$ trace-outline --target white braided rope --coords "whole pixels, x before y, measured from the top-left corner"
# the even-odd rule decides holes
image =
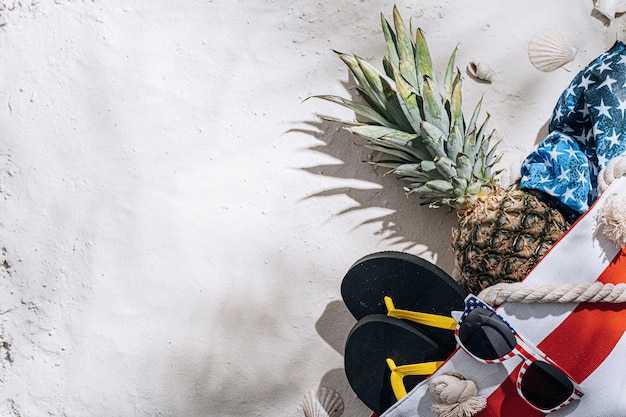
[[[478,391],[475,383],[459,374],[448,372],[433,378],[429,385],[429,392],[437,399],[438,404],[432,405],[431,409],[439,417],[471,417],[486,407],[486,399],[481,396],[477,396]]]
[[[620,247],[626,246],[626,195],[613,194],[609,196],[605,205],[600,210],[598,218],[598,222],[603,235]]]
[[[605,284],[597,282],[592,283],[580,284],[552,285],[548,284],[530,285],[518,282],[519,283],[500,283],[485,289],[477,297],[490,305],[500,305],[505,302],[540,303],[567,303],[598,302],[621,303],[626,302],[626,283],[612,284]]]
[[[604,192],[613,181],[617,178],[626,175],[626,155],[623,155],[612,158],[605,168],[601,170],[599,174],[597,179],[598,185],[598,190],[600,193]]]

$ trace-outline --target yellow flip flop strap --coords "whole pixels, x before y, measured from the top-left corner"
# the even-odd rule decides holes
[[[393,392],[397,400],[399,400],[408,394],[405,387],[402,379],[406,376],[418,376],[425,375],[427,376],[433,374],[443,363],[443,361],[437,361],[397,366],[392,358],[387,358],[386,362],[391,372],[390,381]]]
[[[391,298],[385,295],[384,301],[388,311],[387,315],[390,317],[409,320],[421,324],[433,327],[449,330],[455,330],[457,325],[457,321],[450,317],[426,313],[415,312],[407,310],[396,309]]]

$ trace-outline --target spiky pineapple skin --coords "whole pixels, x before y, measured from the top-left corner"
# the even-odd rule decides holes
[[[558,210],[548,205],[532,194],[518,189],[509,189],[497,188],[464,213],[460,213],[459,223],[452,229],[452,247],[457,259],[457,267],[460,271],[464,282],[470,292],[477,294],[483,289],[500,282],[516,282],[521,281],[565,232],[569,227],[569,223]]]

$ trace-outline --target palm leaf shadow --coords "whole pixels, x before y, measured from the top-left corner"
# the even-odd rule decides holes
[[[343,129],[336,123],[321,119],[306,122],[308,127],[294,130],[315,137],[321,144],[308,147],[309,151],[327,155],[342,162],[335,164],[327,164],[300,168],[311,174],[340,179],[356,179],[376,186],[372,188],[359,188],[355,186],[331,188],[311,194],[305,198],[322,198],[344,194],[356,203],[334,215],[339,216],[371,208],[386,208],[386,214],[371,217],[355,227],[378,224],[380,229],[375,233],[386,243],[399,246],[399,250],[410,251],[419,256],[432,256],[439,266],[450,273],[454,268],[454,257],[450,250],[451,227],[456,223],[456,215],[446,208],[433,209],[421,204],[419,197],[405,194],[402,181],[392,175],[385,175],[387,170],[364,162],[381,157],[377,153],[362,146],[358,138]]]

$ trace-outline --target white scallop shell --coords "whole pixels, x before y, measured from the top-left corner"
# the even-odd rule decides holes
[[[610,20],[613,20],[616,16],[616,14],[626,12],[626,0],[597,0],[594,8],[600,13],[606,17]]]
[[[553,71],[572,61],[577,53],[577,49],[568,42],[561,33],[554,31],[540,33],[534,36],[529,43],[528,48],[528,55],[532,64],[538,69],[545,72]]]
[[[487,64],[482,62],[476,61],[471,61],[467,67],[468,72],[474,77],[481,80],[488,82],[492,82],[495,78],[495,71]]]
[[[335,391],[329,388],[321,387],[320,388],[311,390],[305,393],[302,403],[303,412],[306,417],[338,417],[342,415],[344,410],[344,402],[340,395]]]

